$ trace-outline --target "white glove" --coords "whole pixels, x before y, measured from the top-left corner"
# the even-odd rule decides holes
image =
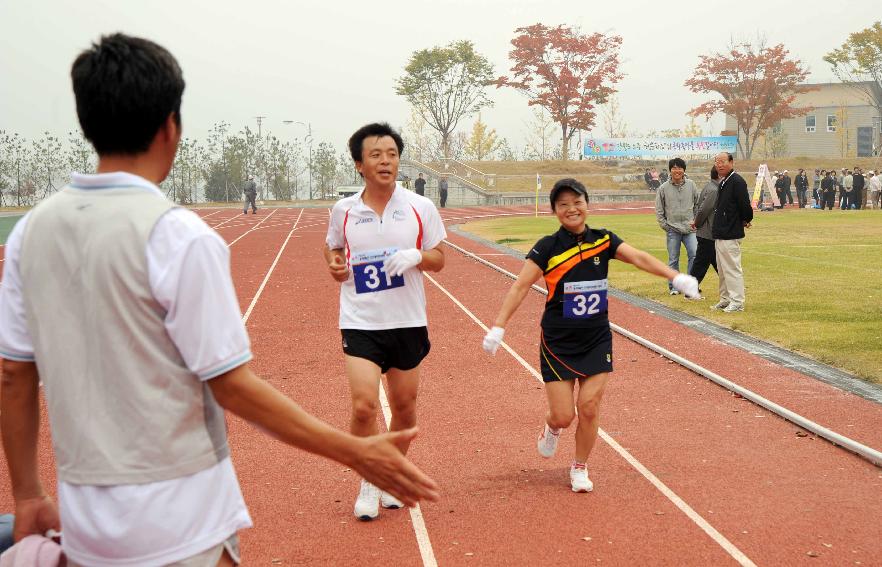
[[[489,354],[495,355],[504,337],[504,328],[494,326],[487,333],[483,340],[483,350]]]
[[[407,249],[398,251],[384,261],[383,268],[386,273],[393,277],[400,276],[406,271],[418,265],[422,260],[422,251],[415,249]]]
[[[680,273],[673,279],[672,284],[674,288],[682,293],[689,298],[694,298],[699,296],[699,287],[697,279],[687,274]]]

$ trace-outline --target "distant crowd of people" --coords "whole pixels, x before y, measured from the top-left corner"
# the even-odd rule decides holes
[[[773,171],[774,187],[781,207],[797,205],[800,209],[808,207],[831,210],[835,207],[842,210],[879,209],[882,195],[882,169],[878,172],[871,170],[864,172],[860,166],[856,166],[851,169],[843,168],[838,172],[834,169],[815,169],[812,177],[805,169],[799,169],[795,178],[791,178],[788,170]],[[655,192],[670,178],[666,170],[659,171],[655,168],[645,168],[644,180],[648,189]],[[759,199],[759,208],[763,206],[762,193]],[[809,192],[810,187],[812,192],[809,202]],[[797,197],[794,203],[794,189]]]

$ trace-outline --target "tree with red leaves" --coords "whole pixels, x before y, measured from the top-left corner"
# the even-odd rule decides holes
[[[724,99],[708,101],[689,111],[690,117],[704,116],[708,118],[718,112],[733,116],[737,124],[738,146],[741,157],[750,160],[756,142],[761,134],[784,119],[802,116],[811,111],[812,107],[799,107],[794,105],[796,95],[813,89],[800,84],[808,77],[808,71],[798,59],[790,59],[782,43],[768,48],[761,39],[758,46],[747,43],[729,45],[728,52],[702,56],[693,76],[684,83],[694,93],[716,93]]]
[[[511,42],[514,48],[508,55],[515,65],[510,69],[511,77],[500,77],[496,82],[497,87],[507,86],[518,90],[529,97],[528,106],[538,105],[546,109],[562,130],[561,159],[567,159],[569,142],[576,130],[592,129],[596,117],[595,106],[605,103],[610,95],[617,91],[612,86],[623,78],[619,71],[619,50],[622,40],[621,36],[596,33],[588,35],[580,33],[579,29],[564,26],[550,27],[538,23],[531,26],[516,29],[517,36]]]

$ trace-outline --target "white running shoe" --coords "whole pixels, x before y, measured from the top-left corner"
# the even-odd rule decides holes
[[[722,310],[729,306],[729,302],[724,300],[721,300],[716,304],[712,306],[711,305],[711,309],[716,310]]]
[[[577,493],[590,492],[593,490],[593,483],[589,478],[586,464],[573,463],[570,470],[570,478],[572,491]]]
[[[376,518],[379,513],[380,489],[365,480],[362,480],[360,491],[355,504],[354,511],[354,515],[360,520],[365,521],[369,521]]]
[[[382,490],[380,497],[380,502],[382,507],[386,509],[399,509],[404,507],[403,503],[392,495]]]
[[[560,434],[560,430],[556,431],[552,430],[546,422],[542,433],[537,442],[537,448],[540,455],[546,458],[552,458],[556,452]]]

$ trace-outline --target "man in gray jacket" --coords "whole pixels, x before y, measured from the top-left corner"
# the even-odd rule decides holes
[[[671,176],[658,190],[656,197],[656,214],[659,225],[666,233],[668,257],[668,266],[679,272],[680,244],[686,247],[688,262],[687,272],[691,274],[697,248],[697,240],[693,223],[699,195],[694,183],[685,177],[686,165],[682,158],[674,158],[669,161]],[[679,295],[678,291],[668,281],[670,295]]]
[[[243,214],[247,214],[248,207],[250,203],[252,210],[252,214],[256,214],[257,210],[256,203],[257,188],[252,176],[249,175],[243,187],[243,192],[245,199]]]
[[[713,218],[717,202],[719,179],[718,171],[714,166],[711,170],[711,178],[702,189],[699,198],[694,221],[692,226],[696,229],[697,243],[697,251],[695,260],[689,274],[696,278],[700,284],[711,265],[717,272],[715,245],[712,234]],[[698,299],[704,299],[699,294]]]

